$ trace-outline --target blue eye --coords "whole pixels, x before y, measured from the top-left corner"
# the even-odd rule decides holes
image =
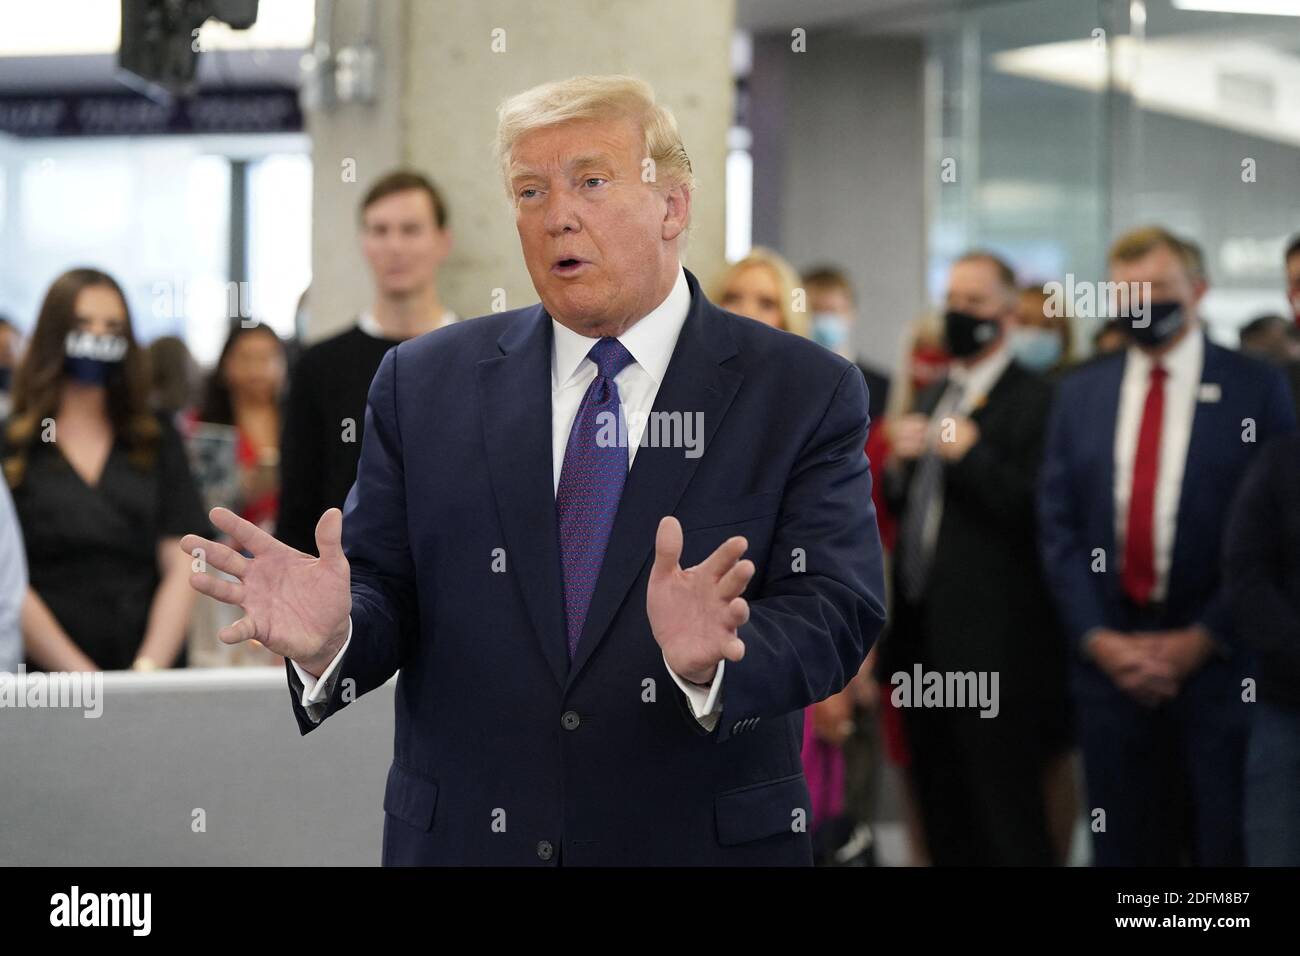
[[[535,194],[537,190],[531,187],[527,187],[522,189],[519,194],[520,198],[531,198],[531,194]]]
[[[583,181],[585,184],[598,183],[602,183],[606,181],[602,178],[598,177],[589,177]]]

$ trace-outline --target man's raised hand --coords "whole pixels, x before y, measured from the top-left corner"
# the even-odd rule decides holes
[[[671,670],[686,680],[698,684],[711,683],[720,660],[740,661],[746,649],[736,630],[749,619],[749,604],[740,596],[755,572],[753,561],[740,559],[748,546],[745,537],[730,537],[699,565],[683,570],[679,564],[683,543],[683,532],[678,520],[670,516],[661,519],[656,538],[656,553],[647,588],[647,613],[652,632]]]
[[[195,570],[189,581],[194,590],[243,609],[245,616],[217,633],[222,642],[232,644],[255,639],[273,652],[295,661],[310,673],[320,675],[346,640],[351,607],[350,570],[341,546],[342,514],[336,507],[324,512],[315,531],[320,559],[287,546],[262,529],[224,508],[214,508],[209,516],[213,524],[231,538],[237,549],[190,533],[181,539],[181,547],[192,556],[199,550],[205,564],[234,576],[238,580],[230,581]]]

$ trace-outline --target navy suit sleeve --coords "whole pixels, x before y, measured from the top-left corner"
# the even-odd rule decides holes
[[[1094,543],[1086,541],[1081,504],[1073,491],[1071,449],[1077,446],[1078,438],[1071,434],[1072,425],[1079,413],[1078,404],[1073,404],[1061,389],[1052,405],[1038,486],[1038,535],[1044,575],[1060,611],[1069,639],[1077,653],[1083,635],[1093,628],[1106,626],[1103,599],[1099,591],[1100,575],[1092,572]],[[1109,494],[1111,489],[1105,488],[1096,493]]]
[[[726,742],[736,725],[753,717],[774,717],[798,711],[841,690],[856,673],[884,623],[882,556],[871,493],[871,479],[864,449],[869,421],[866,388],[855,366],[847,366],[817,428],[804,447],[785,488],[772,547],[758,597],[750,601],[750,620],[738,630],[746,650],[742,660],[726,663],[716,740]],[[796,556],[803,552],[805,565]]]
[[[1271,368],[1260,363],[1259,369],[1269,372],[1261,400],[1261,407],[1256,414],[1256,443],[1261,447],[1277,436],[1289,433],[1296,428],[1295,410],[1289,386],[1281,370]],[[1201,623],[1226,647],[1231,647],[1235,640],[1233,597],[1224,575],[1220,575],[1220,584],[1201,615]]]
[[[400,668],[418,627],[415,611],[414,573],[407,532],[403,453],[396,409],[398,348],[387,352],[370,386],[357,479],[345,502],[343,520],[343,547],[350,566],[353,627],[351,641],[337,671],[338,677],[321,720],[387,680]],[[316,725],[305,715],[295,694],[294,709],[304,734]],[[299,685],[290,667],[290,686]]]

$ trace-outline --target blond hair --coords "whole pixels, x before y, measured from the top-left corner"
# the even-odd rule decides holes
[[[672,188],[683,185],[689,192],[696,186],[690,161],[671,110],[656,102],[653,88],[645,81],[626,75],[582,75],[539,85],[508,98],[499,105],[495,152],[508,196],[512,150],[519,139],[527,133],[576,120],[632,119],[643,132],[645,155],[653,164],[654,181]]]
[[[746,269],[760,267],[767,269],[778,287],[780,294],[782,325],[784,330],[807,338],[811,338],[811,318],[805,307],[804,311],[794,311],[794,291],[801,288],[799,275],[789,262],[777,252],[761,246],[754,246],[747,255],[728,267],[714,286],[713,301],[721,301],[734,278]]]
[[[1161,227],[1152,225],[1136,228],[1122,234],[1113,243],[1108,252],[1108,262],[1129,263],[1142,258],[1155,249],[1162,246],[1172,252],[1183,266],[1189,279],[1204,275],[1203,262],[1199,248]]]

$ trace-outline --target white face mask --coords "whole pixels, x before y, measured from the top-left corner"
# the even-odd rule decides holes
[[[1060,337],[1056,332],[1048,329],[1025,327],[1018,327],[1012,333],[1009,343],[1012,353],[1017,361],[1023,366],[1033,371],[1044,372],[1055,366],[1061,358],[1063,349]]]
[[[822,311],[813,313],[812,318],[812,331],[814,340],[825,347],[833,351],[838,351],[847,343],[848,335],[848,324],[839,313]]]

